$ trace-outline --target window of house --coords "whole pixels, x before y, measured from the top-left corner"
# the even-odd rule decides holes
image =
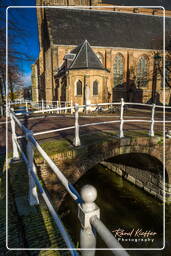
[[[82,83],[79,79],[76,84],[76,94],[77,96],[81,96],[82,94]]]
[[[114,87],[121,85],[123,83],[124,73],[124,58],[121,54],[117,54],[114,59],[114,67],[113,65],[114,71]]]
[[[136,83],[138,87],[145,87],[147,86],[148,78],[147,80],[148,70],[148,58],[145,56],[141,56],[138,61],[137,68],[137,70]]]
[[[99,95],[98,94],[98,81],[96,79],[93,83],[93,96]]]

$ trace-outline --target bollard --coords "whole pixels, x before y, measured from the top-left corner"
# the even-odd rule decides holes
[[[36,168],[33,161],[34,151],[31,142],[29,140],[29,135],[33,136],[32,135],[32,131],[27,130],[29,131],[26,133],[26,137],[27,143],[26,148],[27,156],[29,164],[28,168],[29,184],[29,195],[28,197],[29,203],[31,206],[40,204],[39,203],[39,201],[37,191],[36,185],[34,180],[31,174],[31,169],[36,175]]]
[[[77,104],[75,104],[75,134],[74,143],[73,141],[74,146],[78,147],[78,146],[82,145],[81,144],[79,136],[79,125],[78,121],[79,115],[78,113],[79,109],[79,105]]]
[[[13,160],[17,160],[20,159],[19,153],[16,142],[17,138],[16,133],[16,129],[15,122],[13,118],[12,113],[10,113],[11,126],[12,134],[12,139],[13,155]]]
[[[149,132],[149,136],[154,136],[155,135],[154,132],[154,127],[155,119],[154,121],[155,111],[155,104],[153,104],[152,109],[151,122],[151,127]]]
[[[78,205],[78,217],[80,221],[81,225],[80,240],[80,248],[89,248],[93,250],[85,250],[81,251],[81,255],[84,256],[93,256],[95,255],[96,241],[96,235],[95,230],[93,230],[91,225],[90,220],[93,216],[98,216],[96,217],[100,218],[100,210],[98,206],[94,203],[97,197],[97,190],[91,185],[85,185],[81,190],[81,196],[84,201],[83,205]]]
[[[119,137],[122,138],[124,137],[123,128],[124,119],[123,121],[124,108],[124,100],[125,99],[121,98],[121,103],[120,118],[120,133]]]

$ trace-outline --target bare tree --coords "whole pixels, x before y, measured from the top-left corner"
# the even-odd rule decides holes
[[[21,38],[25,39],[28,37],[27,36],[23,30],[17,26],[14,15],[10,15],[10,17],[8,21],[8,86],[7,90],[9,90],[11,97],[12,101],[14,98],[14,93],[17,88],[23,86],[22,80],[22,76],[19,65],[19,61],[29,61],[27,62],[33,61],[33,57],[28,54],[20,49],[20,47],[17,47],[18,41],[17,43],[17,39],[18,35]],[[3,6],[1,3],[0,8],[0,39],[1,37],[0,44],[0,89],[1,99],[0,99],[3,104],[5,103],[5,95],[7,94],[6,89],[5,83],[6,71],[6,31],[5,14],[5,10],[7,6]]]

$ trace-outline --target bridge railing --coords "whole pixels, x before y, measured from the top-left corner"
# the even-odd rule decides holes
[[[21,155],[27,167],[29,179],[29,201],[30,205],[34,205],[39,204],[37,189],[38,189],[42,196],[56,225],[60,232],[66,244],[72,255],[77,256],[78,254],[63,224],[50,201],[41,184],[37,175],[36,171],[36,167],[34,163],[34,149],[37,149],[43,158],[48,164],[57,176],[64,187],[78,205],[78,217],[80,221],[82,227],[80,236],[81,254],[84,256],[95,256],[96,241],[96,237],[95,233],[93,229],[95,229],[100,236],[113,253],[116,256],[129,256],[125,249],[123,248],[113,235],[107,228],[100,219],[100,209],[94,202],[97,196],[97,191],[93,186],[87,185],[83,187],[81,191],[81,196],[77,191],[73,185],[68,181],[61,171],[47,154],[42,148],[36,140],[33,135],[32,131],[27,129],[20,121],[16,116],[13,110],[10,110],[10,114],[12,134],[13,154],[13,159],[18,159]],[[19,143],[19,138],[16,134],[16,123],[23,133],[26,139],[26,155],[24,152]],[[76,111],[76,115],[79,113]]]
[[[73,143],[76,147],[81,145],[80,136],[80,128],[103,125],[107,124],[118,123],[119,125],[119,132],[118,136],[121,138],[125,137],[124,136],[124,124],[129,123],[145,123],[149,124],[149,128],[148,133],[149,136],[155,136],[155,123],[171,123],[171,120],[165,120],[163,114],[163,120],[159,120],[155,117],[156,109],[160,109],[164,112],[167,107],[167,109],[171,109],[171,107],[160,105],[152,104],[148,104],[129,102],[125,102],[122,98],[120,102],[106,103],[93,104],[85,105],[81,105],[75,104],[74,106],[49,109],[44,109],[43,112],[44,113],[51,111],[52,112],[66,113],[67,111],[74,112],[75,118],[75,123],[73,126],[56,129],[52,129],[47,131],[37,132],[33,133],[34,137],[35,136],[46,134],[74,129],[75,129],[75,135]],[[110,107],[108,106],[119,106],[120,110],[120,115],[118,120],[114,120],[97,122],[93,122],[85,124],[79,124],[79,116],[80,110],[85,110],[85,112],[88,107],[89,108]],[[125,107],[131,106],[135,106],[133,105],[143,107],[147,107],[151,109],[151,118],[149,119],[138,119],[137,120],[136,115],[134,119],[129,119],[124,117]],[[32,113],[42,113],[42,109],[37,111],[33,111]],[[22,113],[18,113],[15,115],[23,115]],[[20,138],[24,137],[25,136],[20,136]],[[171,133],[170,135],[167,136],[171,136]]]
[[[58,114],[63,113],[67,114],[67,109],[64,108],[70,107],[74,106],[73,105],[72,101],[46,101],[42,99],[41,101],[22,100],[18,100],[11,102],[9,101],[7,105],[10,107],[8,108],[15,106],[16,110],[22,114],[22,112],[31,113],[42,113],[46,112],[50,113],[54,112],[53,109],[57,109],[57,112]],[[23,111],[20,110],[23,109]],[[71,112],[72,114],[72,109]],[[36,112],[37,111],[39,112]]]

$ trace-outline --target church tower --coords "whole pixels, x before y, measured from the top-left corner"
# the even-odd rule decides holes
[[[45,16],[45,8],[38,7],[36,11],[37,13],[38,33],[40,50],[38,60],[37,60],[35,65],[33,65],[33,72],[32,79],[39,82],[36,83],[40,84],[44,84],[45,86],[45,76],[46,78],[45,72],[45,68],[46,50],[48,41],[47,34],[47,24]],[[102,4],[102,0],[36,0],[36,6],[81,6],[79,7],[88,6],[93,6],[100,5]],[[44,93],[44,89],[42,87],[42,92],[40,98],[44,98],[45,97]],[[40,87],[38,91],[41,91]],[[39,100],[36,97],[35,100]],[[37,89],[37,84],[36,87]]]

